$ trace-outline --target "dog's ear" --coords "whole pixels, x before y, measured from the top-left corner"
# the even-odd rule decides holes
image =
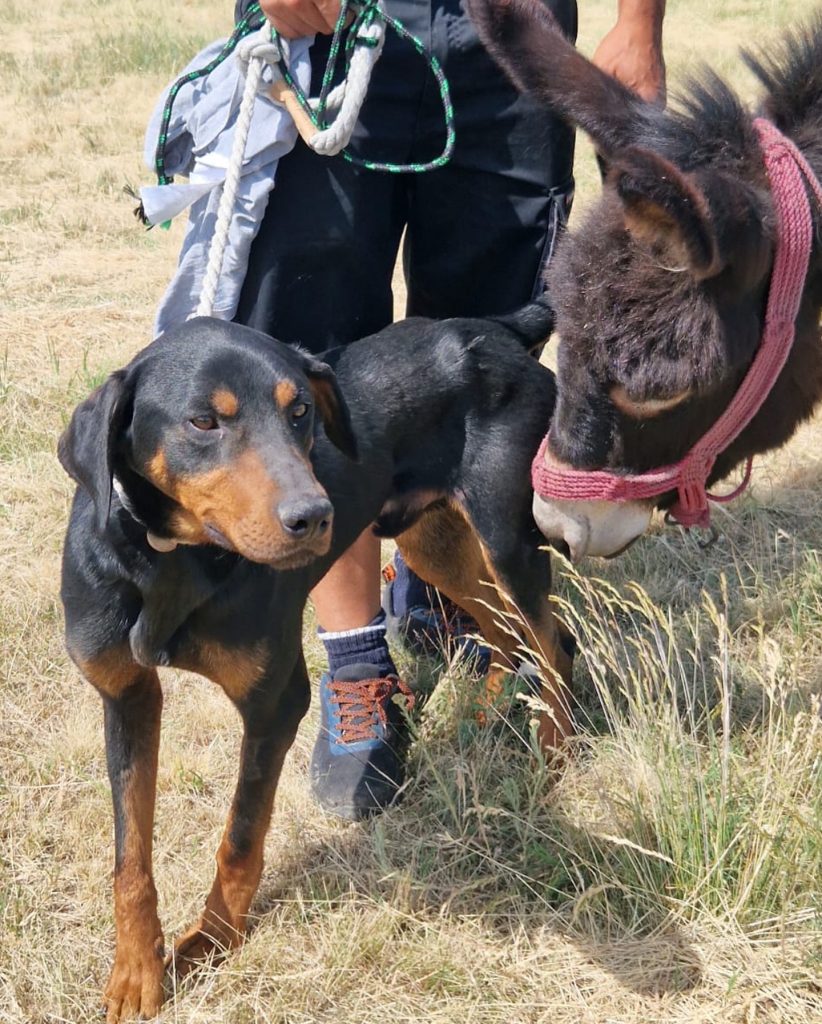
[[[349,410],[338,384],[334,371],[325,363],[301,351],[303,369],[308,379],[317,409],[322,419],[327,436],[337,448],[355,462],[358,457],[357,445],[351,422]]]
[[[58,458],[65,471],[92,496],[98,525],[102,531],[107,523],[111,500],[114,452],[130,417],[133,404],[133,382],[126,370],[119,370],[113,374],[82,403],[75,409],[69,424],[58,442]]]

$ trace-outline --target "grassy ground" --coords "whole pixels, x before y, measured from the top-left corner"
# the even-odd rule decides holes
[[[532,754],[528,708],[520,705],[481,731],[473,722],[471,681],[450,665],[418,719],[405,804],[373,824],[348,826],[327,820],[310,801],[305,774],[316,722],[313,709],[286,764],[251,936],[242,950],[171,997],[162,1020],[186,1022],[440,1021],[575,1024],[822,1021],[820,722],[817,694],[822,693],[822,422],[807,425],[783,453],[759,462],[754,492],[718,516],[723,538],[707,553],[677,532],[658,530],[618,563],[566,574],[561,596],[582,640],[578,672],[583,734],[562,779],[549,780]],[[139,162],[141,130],[158,90],[199,44],[225,32],[230,3],[68,0],[58,6],[0,0],[0,83],[4,131],[0,196],[0,716],[0,1022],[86,1021],[94,1015],[112,954],[111,815],[98,700],[63,654],[57,588],[59,552],[71,489],[54,456],[56,439],[77,399],[149,340],[153,309],[173,266],[181,231],[144,233],[132,220],[121,184],[148,179]],[[157,819],[156,872],[167,937],[182,929],[197,911],[207,888],[237,762],[238,722],[221,693],[206,682],[172,672],[167,680]],[[761,43],[811,3],[670,1],[667,38],[672,80],[708,59],[748,91],[734,52],[742,42]],[[583,1],[582,43],[589,50],[610,19],[612,3]],[[582,149],[580,203],[589,201],[597,186],[588,151]],[[409,674],[430,682],[432,668],[405,663]]]

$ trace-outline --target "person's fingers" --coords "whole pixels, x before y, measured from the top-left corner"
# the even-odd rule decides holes
[[[277,15],[268,19],[270,25],[282,36],[287,39],[292,40],[300,37],[307,33],[300,29],[294,22],[287,20],[281,15]]]
[[[292,39],[317,33],[326,34],[334,30],[334,21],[329,25],[324,14],[313,0],[277,0],[267,4],[262,8],[270,24],[281,34],[288,39]],[[337,11],[339,7],[337,0],[323,0],[324,3],[337,2]]]
[[[340,14],[340,0],[314,0],[319,13],[327,25],[327,32],[333,32]],[[353,12],[349,11],[348,15],[348,19],[353,18]]]

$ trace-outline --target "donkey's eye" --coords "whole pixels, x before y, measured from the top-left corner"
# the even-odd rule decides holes
[[[210,415],[203,415],[199,416],[195,416],[189,420],[190,424],[198,431],[210,431],[218,428],[218,423],[215,417]]]
[[[307,413],[309,409],[309,404],[301,402],[294,405],[291,410],[291,414],[292,420],[296,421],[302,419]]]

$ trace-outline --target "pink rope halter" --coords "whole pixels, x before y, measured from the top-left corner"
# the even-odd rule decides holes
[[[760,409],[785,364],[795,336],[795,325],[808,268],[813,238],[813,220],[805,184],[806,180],[822,205],[822,188],[809,164],[796,145],[767,120],[758,117],[754,123],[763,153],[777,218],[776,247],[762,339],[756,355],[740,387],[723,414],[679,462],[639,474],[619,475],[606,470],[580,470],[548,466],[544,459],[550,435],[546,435],[532,464],[532,483],[539,497],[566,500],[604,500],[616,502],[651,498],[675,489],[679,495],[669,514],[679,525],[708,527],[710,523],[709,501],[727,502],[739,495],[750,482],[752,457],[748,458],[744,481],[729,495],[713,495],[705,489],[717,456],[737,438]]]

